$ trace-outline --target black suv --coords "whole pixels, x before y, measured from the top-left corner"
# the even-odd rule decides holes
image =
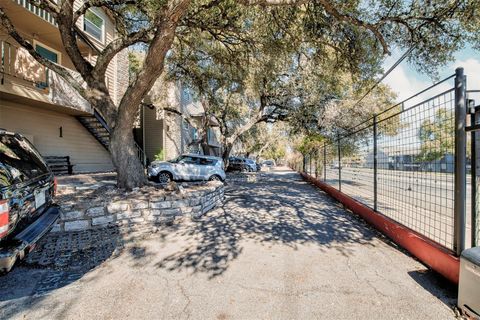
[[[56,189],[56,181],[51,171],[39,153],[27,139],[21,135],[8,132],[0,129],[0,272],[9,272],[16,260],[22,258],[34,248],[35,244],[43,235],[49,231],[60,215],[60,208],[53,203],[53,199]]]
[[[237,171],[246,172],[250,170],[248,170],[248,166],[246,163],[244,159],[236,157],[230,157],[229,159],[229,163],[227,169],[227,171]]]

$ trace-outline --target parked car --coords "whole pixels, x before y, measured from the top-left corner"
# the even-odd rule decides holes
[[[53,201],[56,189],[56,181],[53,174],[40,154],[28,140],[23,136],[0,129],[0,272],[6,272],[10,271],[17,259],[21,259],[32,250],[39,239],[49,231],[60,215],[61,210]]]
[[[271,168],[275,166],[275,161],[273,160],[266,160],[262,162],[262,166],[264,167]]]
[[[257,164],[254,160],[250,159],[246,158],[248,159],[245,159],[245,163],[249,172],[254,172],[258,171]]]
[[[239,171],[244,172],[248,171],[248,166],[245,161],[245,159],[238,157],[230,157],[229,160],[229,165],[228,163],[227,171],[231,172],[232,171]]]
[[[173,160],[167,161],[155,161],[150,164],[147,170],[149,179],[162,183],[166,183],[173,180],[178,181],[188,181],[217,180],[224,181],[226,177],[224,169],[224,164],[222,159],[218,157],[193,154],[185,154]]]
[[[229,164],[227,170],[228,171],[233,171],[250,172],[254,172],[258,171],[257,166],[255,161],[251,159],[240,157],[232,157],[230,158],[229,159]]]

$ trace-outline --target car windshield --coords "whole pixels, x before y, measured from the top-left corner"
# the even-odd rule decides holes
[[[35,178],[44,174],[49,173],[48,167],[34,147],[25,139],[21,137],[7,134],[0,134],[0,187],[3,187]]]

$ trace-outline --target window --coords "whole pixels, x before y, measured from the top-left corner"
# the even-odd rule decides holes
[[[84,21],[83,30],[90,35],[96,39],[103,42],[104,20],[92,10],[88,9],[90,10],[87,10],[84,16]]]
[[[46,46],[35,41],[34,42],[35,51],[41,56],[55,63],[61,63],[61,55],[59,52],[52,49]],[[45,70],[44,79],[42,79],[36,84],[38,88],[46,88],[50,85],[48,84],[49,74],[49,70],[45,68]]]
[[[177,162],[179,163],[192,164],[197,164],[198,160],[198,158],[189,156],[183,156],[179,158]]]
[[[37,43],[35,46],[35,48],[36,52],[40,54],[40,56],[41,56],[53,62],[58,63],[59,61],[59,54],[50,49],[49,49],[44,46]]]
[[[216,164],[216,160],[204,158],[200,158],[200,163],[198,164],[208,166],[212,166]]]

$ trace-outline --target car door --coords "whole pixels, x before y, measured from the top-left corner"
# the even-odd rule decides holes
[[[208,180],[214,173],[215,175],[215,169],[214,165],[215,161],[211,159],[204,158],[200,158],[199,163],[199,172],[200,170],[199,179],[202,180]]]
[[[177,169],[178,175],[182,180],[186,180],[190,181],[194,180],[198,180],[199,172],[199,167],[198,163],[199,159],[198,157],[190,156],[185,156],[177,162]]]

